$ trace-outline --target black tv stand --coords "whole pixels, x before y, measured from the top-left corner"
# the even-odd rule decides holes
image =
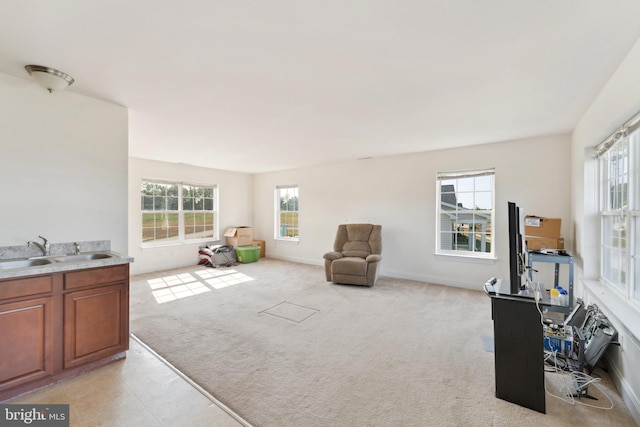
[[[492,316],[494,324],[495,389],[496,397],[542,413],[546,412],[545,404],[544,365],[550,362],[545,358],[543,350],[545,341],[541,314],[552,306],[548,300],[537,301],[531,298],[503,293],[499,279],[494,282],[487,282],[484,287],[486,294],[491,298]],[[588,393],[589,379],[580,375],[591,373],[610,344],[616,344],[617,331],[595,304],[584,308],[582,300],[578,299],[572,311],[563,321],[566,334],[572,334],[572,345],[570,350],[554,353],[554,366],[571,373],[575,388],[574,397],[598,400]],[[550,323],[545,322],[545,329]]]
[[[495,387],[496,397],[542,413],[546,413],[544,376],[543,333],[539,312],[535,299],[488,293],[491,298],[492,310],[492,318],[494,322]]]

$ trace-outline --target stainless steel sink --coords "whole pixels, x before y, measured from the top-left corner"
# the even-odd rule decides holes
[[[87,253],[83,254],[67,255],[55,256],[50,259],[56,262],[79,262],[86,261],[103,259],[112,258],[113,255],[106,253]]]
[[[51,264],[52,260],[46,259],[41,258],[39,259],[16,259],[4,260],[0,261],[0,269],[9,269],[24,268],[36,266],[41,266]]]
[[[19,258],[0,260],[0,270],[16,269],[43,266],[55,263],[74,263],[112,258],[116,255],[108,252],[89,252],[85,253],[62,255],[52,255],[44,257],[24,258]]]

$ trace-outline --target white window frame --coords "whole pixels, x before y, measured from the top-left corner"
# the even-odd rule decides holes
[[[215,184],[207,184],[188,182],[176,182],[153,179],[142,179],[141,182],[140,198],[141,202],[140,208],[141,228],[142,234],[144,233],[144,228],[143,223],[145,214],[169,212],[174,213],[178,215],[178,233],[175,239],[156,239],[145,241],[143,235],[139,236],[142,241],[141,247],[152,247],[195,244],[219,240],[219,231],[218,186]],[[149,210],[144,208],[144,195],[141,188],[146,184],[156,184],[173,186],[177,186],[178,191],[177,200],[177,209],[155,209]],[[190,238],[188,233],[185,232],[185,215],[195,212],[207,212],[213,214],[213,228],[211,236],[200,238]],[[213,192],[213,198],[212,209],[184,209],[184,187],[191,187],[210,188]]]
[[[449,172],[438,172],[436,179],[436,244],[435,251],[436,255],[441,255],[482,259],[495,259],[495,168]],[[473,223],[485,230],[473,232],[480,235],[480,248],[476,248],[476,244],[466,250],[453,248],[449,249],[442,248],[450,242],[453,247],[458,233],[451,229],[456,223],[463,224]],[[471,209],[466,209],[457,202],[459,195],[471,196],[474,201],[479,200],[481,193],[488,193],[487,188],[477,190],[476,186],[480,179],[486,180],[486,177],[490,177],[490,209],[477,209],[477,204]],[[471,190],[460,191],[459,185],[454,187],[453,192],[447,191],[451,188],[446,188],[443,194],[443,185],[452,185],[460,180],[465,180],[467,184],[472,184]],[[442,197],[455,199],[456,203],[444,200]],[[486,244],[489,244],[489,251],[482,251]],[[467,240],[469,237],[469,230],[467,230]],[[442,220],[446,218],[446,222]]]
[[[275,204],[274,223],[274,239],[282,241],[299,242],[299,226],[300,222],[299,211],[299,189],[298,185],[280,185],[275,188],[274,206]],[[287,223],[283,224],[281,219],[284,212],[295,214],[297,217],[297,227],[295,227],[296,232],[294,232],[290,237],[292,227],[290,225],[288,229],[282,228],[287,226]],[[283,210],[281,207],[281,200],[284,195],[288,196],[292,196],[297,198],[296,206],[298,210]]]
[[[600,280],[610,292],[618,295],[630,306],[640,312],[640,241],[640,179],[640,114],[622,127],[596,148],[599,175],[600,253]]]

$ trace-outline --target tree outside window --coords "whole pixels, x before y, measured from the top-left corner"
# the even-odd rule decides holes
[[[216,238],[216,186],[202,186],[186,184],[143,181],[141,186],[142,220],[142,243],[165,243],[184,242],[190,240],[210,240]]]

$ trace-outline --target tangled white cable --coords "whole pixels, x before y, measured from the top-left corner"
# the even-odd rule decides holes
[[[601,381],[601,378],[593,377],[585,373],[576,371],[572,371],[565,377],[566,379],[558,390],[562,395],[555,395],[548,390],[545,382],[545,391],[551,396],[564,401],[572,405],[578,404],[589,407],[606,410],[610,410],[613,409],[614,405],[611,399],[597,383]],[[598,389],[603,396],[609,401],[609,407],[588,404],[581,399],[582,393],[587,389],[589,385],[592,385]]]

